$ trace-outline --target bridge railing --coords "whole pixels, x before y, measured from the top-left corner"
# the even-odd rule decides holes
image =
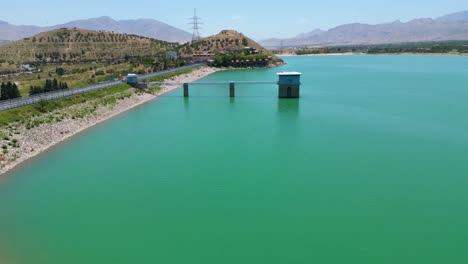
[[[148,79],[154,77],[179,71],[193,68],[205,65],[207,63],[195,63],[197,64],[193,64],[181,67],[174,69],[156,72],[146,74],[142,75],[139,75],[138,78],[139,81]]]
[[[279,82],[275,81],[220,81],[204,82],[194,81],[196,82],[191,82],[187,84],[194,85],[222,85],[229,84],[233,83],[237,85],[246,85],[267,84],[276,84]],[[150,82],[147,84],[152,85],[160,85],[177,86],[181,86],[185,84],[186,83],[180,82]]]
[[[30,105],[37,103],[41,100],[53,100],[71,96],[88,92],[96,90],[110,87],[118,85],[123,83],[120,81],[112,81],[114,82],[101,83],[73,89],[61,90],[48,92],[25,97],[23,97],[7,100],[0,102],[0,111],[3,111],[20,107]]]
[[[48,101],[63,98],[88,92],[100,89],[112,87],[123,83],[119,80],[117,81],[112,81],[95,84],[90,85],[78,88],[63,90],[54,91],[45,93],[38,94],[30,96],[1,101],[0,104],[0,111],[3,111],[20,107],[35,104],[42,100],[46,100]],[[204,65],[203,63],[199,63],[168,70],[146,74],[142,75],[138,77],[139,80],[143,80],[154,77],[183,70],[189,69],[197,67]]]

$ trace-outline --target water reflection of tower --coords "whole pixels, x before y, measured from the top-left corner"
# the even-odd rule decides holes
[[[279,98],[287,98],[287,100],[281,99],[278,100],[278,115],[280,127],[279,131],[282,137],[291,137],[292,143],[294,142],[295,135],[299,133],[298,118],[299,113],[300,89],[301,84],[300,79],[302,73],[298,72],[281,72],[277,74],[279,76],[278,87]]]
[[[288,146],[286,149],[293,151],[297,151],[301,144],[299,139],[301,138],[299,134],[301,133],[300,116],[300,99],[292,99],[286,100],[278,99],[278,107],[276,127],[276,132],[279,139],[281,139],[281,144],[284,144]]]
[[[292,99],[290,100],[278,100],[278,113],[283,117],[290,118],[296,120],[299,113],[299,99]]]
[[[190,17],[191,22],[190,23],[192,26],[193,33],[192,38],[192,43],[193,43],[201,39],[199,31],[200,27],[199,25],[204,23],[201,22],[201,18],[197,16],[196,9],[194,9],[194,15],[191,19]]]

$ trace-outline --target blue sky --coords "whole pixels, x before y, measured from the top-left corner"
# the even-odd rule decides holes
[[[109,16],[115,19],[153,18],[185,30],[189,31],[188,19],[193,13],[193,9],[197,8],[199,16],[203,18],[204,24],[200,34],[207,36],[218,32],[223,29],[234,29],[240,31],[257,40],[270,37],[291,37],[317,28],[328,29],[341,24],[357,22],[373,24],[397,20],[406,21],[416,18],[435,17],[468,9],[468,0],[447,0],[441,1],[427,0],[423,1],[397,0],[388,1],[374,0],[355,0],[351,1],[337,0],[316,1],[312,0],[279,1],[239,0],[233,2],[206,0],[191,1],[171,0],[167,1],[155,0],[126,1],[82,0],[73,1],[55,0],[34,1],[30,0],[17,1],[1,0],[1,5],[0,19],[15,24],[51,25],[63,23],[73,20],[104,16]]]

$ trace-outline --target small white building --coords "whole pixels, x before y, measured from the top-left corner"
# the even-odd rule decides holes
[[[136,74],[130,73],[127,75],[126,82],[129,84],[136,84],[138,81],[138,76]]]
[[[25,65],[21,65],[21,67],[24,71],[31,72],[35,71],[36,69],[35,67],[30,65],[31,64],[23,64]]]

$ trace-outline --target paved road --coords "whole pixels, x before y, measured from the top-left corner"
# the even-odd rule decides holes
[[[112,81],[101,83],[91,85],[78,88],[56,91],[25,97],[2,101],[0,103],[0,111],[3,111],[20,107],[30,105],[37,103],[42,99],[47,100],[47,101],[67,97],[92,91],[100,89],[107,88],[115,86],[122,84],[122,81],[118,80],[119,81]],[[139,81],[165,74],[171,73],[182,70],[189,69],[204,65],[205,64],[194,64],[174,69],[163,71],[146,74],[137,76]]]

